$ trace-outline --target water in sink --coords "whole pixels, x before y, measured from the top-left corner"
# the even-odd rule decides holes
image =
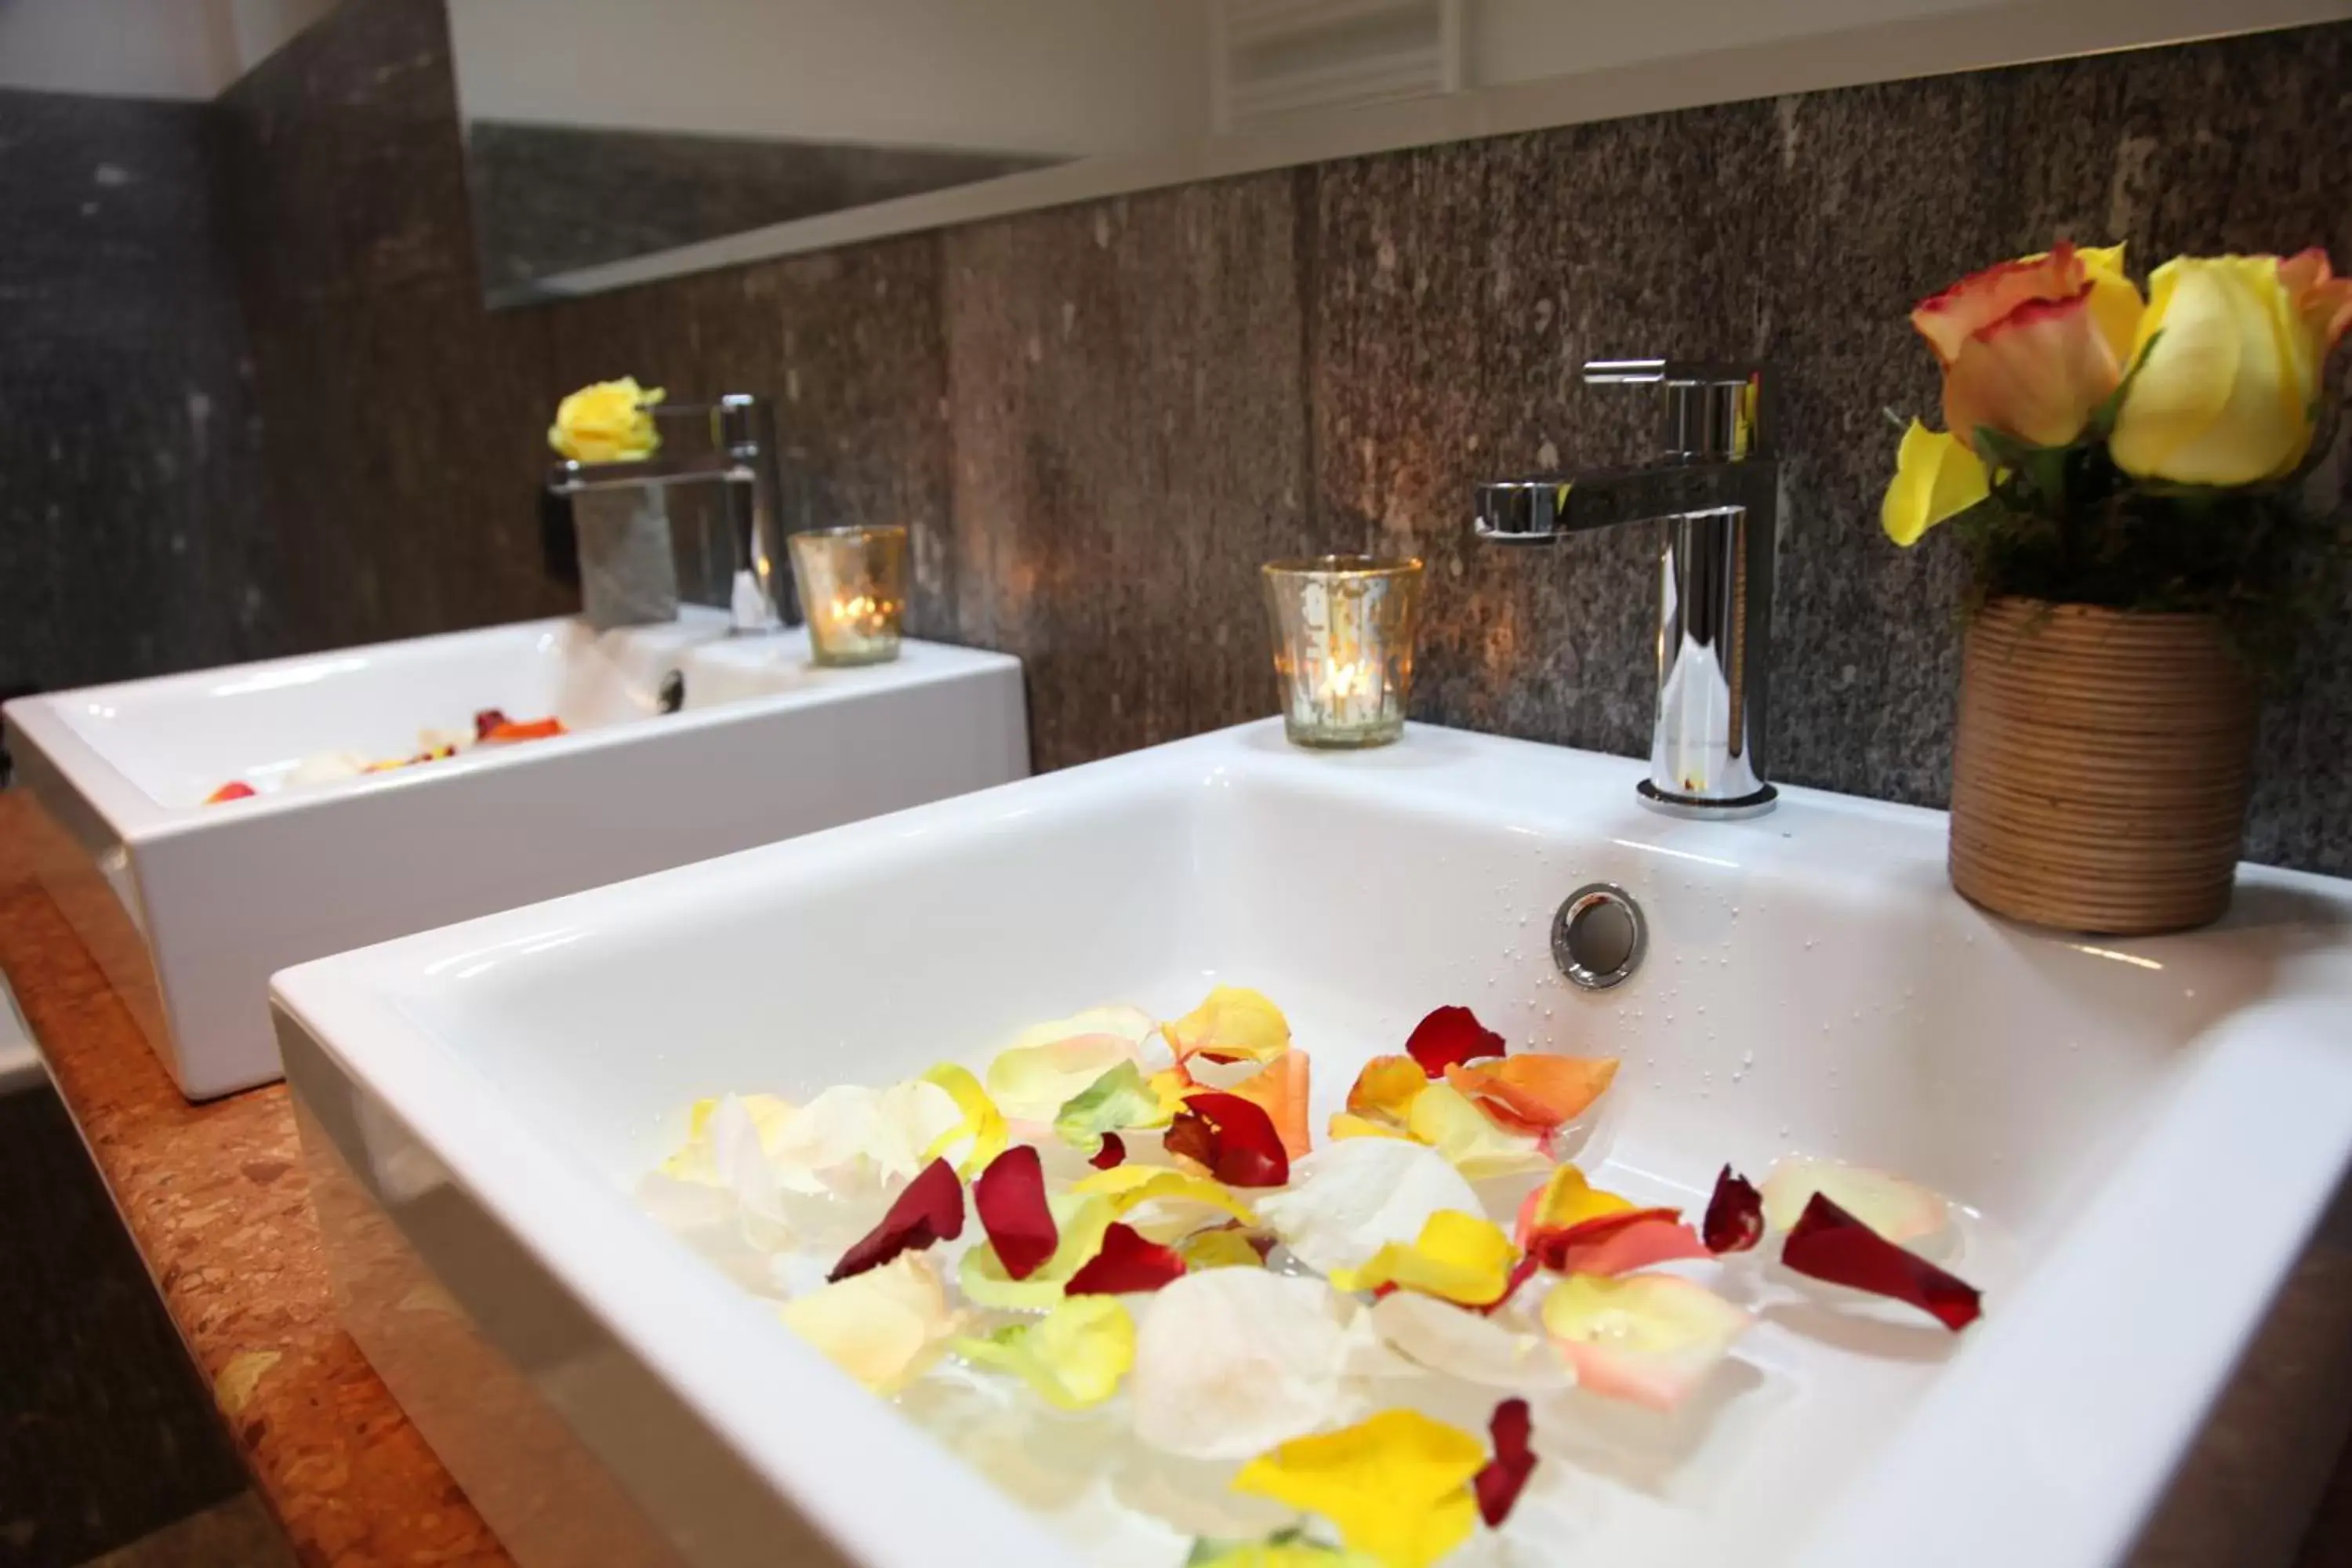
[[[970,1059],[969,1079],[829,1090],[814,1107],[766,1093],[701,1101],[683,1147],[641,1181],[646,1208],[799,1331],[1025,1506],[1093,1563],[1146,1568],[1213,1560],[1220,1544],[1239,1548],[1299,1527],[1332,1543],[1340,1525],[1255,1491],[1247,1462],[1282,1442],[1409,1410],[1494,1458],[1498,1405],[1522,1399],[1531,1417],[1537,1466],[1498,1529],[1473,1526],[1443,1560],[1465,1563],[1571,1561],[1577,1545],[1633,1532],[1650,1546],[1612,1561],[1693,1562],[1718,1552],[1709,1500],[1724,1493],[1834,1486],[1961,1341],[1915,1307],[1810,1279],[1778,1261],[1790,1199],[1823,1181],[1913,1251],[1998,1296],[2012,1277],[2014,1245],[1995,1225],[1958,1202],[1790,1151],[1765,1183],[1776,1223],[1756,1249],[1706,1256],[1696,1232],[1717,1183],[1708,1169],[1646,1170],[1601,1154],[1607,1094],[1545,1136],[1475,1113],[1468,1123],[1409,1120],[1446,1152],[1335,1115],[1371,1108],[1352,1093],[1359,1069],[1404,1045],[1411,1021],[1288,987],[1291,1054],[1174,1072],[1170,1041],[1200,1029],[1146,1032],[1154,1014],[1103,1008],[1022,1037],[1098,1042],[1069,1058],[1058,1086],[1093,1080],[1099,1068],[1132,1087],[1150,1071],[1171,1100],[1148,1112],[1140,1100],[1118,1118],[1108,1170],[1093,1166],[1091,1131],[1047,1126],[1020,1091],[1011,1144],[1036,1149],[1064,1237],[1085,1195],[1150,1171],[1203,1173],[1139,1128],[1189,1088],[1242,1087],[1313,1152],[1288,1171],[1286,1184],[1206,1188],[1250,1207],[1247,1226],[1206,1203],[1148,1203],[1133,1212],[1150,1235],[1191,1265],[1181,1283],[1066,1296],[1056,1284],[1015,1301],[1007,1289],[976,1198],[959,1234],[916,1244],[880,1268],[827,1286],[845,1252],[887,1227],[894,1205],[931,1154],[959,1163],[968,1176],[990,1163],[976,1121],[940,1082],[1003,1088],[987,1056]],[[1695,1335],[1688,1365],[1661,1384],[1638,1350],[1643,1325],[1603,1327],[1588,1363],[1547,1339],[1547,1301],[1568,1276],[1522,1257],[1502,1238],[1532,1245],[1524,1208],[1554,1175],[1559,1162],[1643,1209],[1663,1207],[1687,1215],[1678,1240],[1631,1259],[1582,1250],[1567,1268],[1647,1291],[1661,1279],[1686,1281],[1716,1318]],[[1401,1290],[1362,1269],[1382,1240],[1410,1242],[1433,1207],[1453,1206],[1513,1255],[1499,1303],[1489,1284],[1423,1278]],[[1413,1172],[1461,1199],[1403,1200],[1369,1224],[1335,1222],[1348,1168]],[[992,1348],[1045,1336],[1074,1312],[1085,1331],[1025,1378]],[[1269,1344],[1319,1356],[1339,1345],[1344,1362],[1265,1396]],[[1299,1056],[1312,1059],[1312,1089],[1302,1116],[1281,1116],[1281,1082]],[[1449,1092],[1405,1058],[1407,1095]],[[1132,1018],[1138,1068],[1102,1019]],[[1225,1269],[1288,1281],[1270,1300]],[[1410,1542],[1360,1561],[1409,1563],[1424,1560]],[[1306,1326],[1222,1314],[1302,1311]],[[1644,1221],[1653,1238],[1678,1234],[1667,1218]]]

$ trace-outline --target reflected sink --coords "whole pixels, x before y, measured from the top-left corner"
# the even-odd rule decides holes
[[[2099,943],[2008,926],[1948,891],[1941,814],[1790,788],[1777,814],[1747,824],[1669,821],[1635,805],[1640,763],[1421,726],[1383,752],[1311,755],[1267,722],[1199,738],[310,963],[276,978],[282,1042],[346,1321],[506,1544],[525,1563],[1181,1563],[1182,1539],[1107,1530],[1082,1549],[778,1326],[769,1309],[638,1212],[633,1184],[679,1141],[694,1098],[757,1088],[800,1100],[834,1082],[887,1083],[949,1056],[977,1063],[1024,1025],[1118,999],[1173,1017],[1215,980],[1263,989],[1314,1054],[1318,1130],[1360,1066],[1437,1004],[1467,1003],[1518,1048],[1618,1055],[1625,1064],[1581,1160],[1601,1184],[1695,1210],[1727,1160],[1755,1175],[1792,1150],[1883,1165],[1942,1189],[1969,1213],[1955,1268],[1985,1291],[1986,1318],[1967,1332],[1830,1306],[1765,1312],[1699,1421],[1660,1451],[1576,1453],[1521,1562],[2095,1565],[2125,1552],[2336,1189],[2352,1135],[2352,888],[2326,879],[2248,867],[2230,920],[2199,935]],[[1646,960],[1617,990],[1571,988],[1548,950],[1554,909],[1592,881],[1620,884],[1648,914]]]
[[[279,1077],[265,990],[274,970],[329,952],[1024,776],[1026,722],[1017,659],[910,640],[898,662],[855,670],[814,667],[802,635],[731,640],[723,614],[689,608],[679,622],[597,635],[577,619],[535,622],[23,699],[5,709],[18,776],[44,808],[36,864],[187,1096],[206,1099]],[[516,721],[559,717],[569,732],[354,777],[306,783],[304,759],[336,752],[381,760],[417,754],[423,731],[472,735],[476,710],[496,707]],[[231,782],[254,790],[252,797],[205,804]]]

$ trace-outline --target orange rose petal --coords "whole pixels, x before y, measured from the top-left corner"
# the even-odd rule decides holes
[[[2082,289],[2087,268],[2072,246],[2063,242],[2048,253],[2003,263],[1967,277],[1943,292],[1920,303],[1910,316],[1915,328],[1931,343],[1942,363],[1951,365],[1970,336],[2031,301],[2067,299]]]
[[[1620,1064],[1614,1058],[1572,1058],[1534,1053],[1446,1068],[1445,1080],[1507,1131],[1545,1135],[1586,1111],[1611,1085]]]
[[[1530,1192],[1520,1206],[1514,1235],[1522,1248],[1530,1249],[1533,1237],[1543,1232],[1557,1233],[1593,1218],[1635,1211],[1637,1205],[1622,1195],[1591,1186],[1579,1168],[1570,1163],[1558,1165],[1543,1185]]]
[[[1561,1230],[1538,1231],[1530,1239],[1527,1249],[1544,1268],[1561,1273],[1616,1276],[1663,1262],[1711,1257],[1698,1235],[1669,1207],[1612,1214],[1587,1220]]]
[[[1263,1069],[1232,1087],[1226,1092],[1261,1106],[1273,1122],[1286,1154],[1293,1160],[1304,1157],[1313,1148],[1309,1119],[1310,1053],[1294,1047],[1266,1065]]]
[[[1351,1087],[1346,1101],[1347,1112],[1363,1121],[1403,1129],[1413,1100],[1426,1089],[1429,1079],[1419,1064],[1407,1055],[1381,1055],[1369,1060]]]
[[[1604,1397],[1618,1398],[1664,1412],[1675,1408],[1706,1379],[1752,1321],[1748,1312],[1695,1283],[1671,1275],[1633,1275],[1620,1279],[1573,1274],[1556,1286],[1544,1301],[1541,1317],[1554,1345],[1575,1370],[1580,1385]]]

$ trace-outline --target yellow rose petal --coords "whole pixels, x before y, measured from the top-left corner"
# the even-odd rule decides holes
[[[969,1178],[983,1169],[1008,1146],[1008,1131],[1003,1115],[972,1073],[959,1065],[945,1062],[925,1072],[921,1079],[949,1093],[962,1117],[961,1122],[937,1136],[924,1151],[924,1162],[943,1157],[959,1142],[968,1138],[971,1145],[956,1165],[960,1173]]]
[[[1030,1121],[1051,1121],[1069,1100],[1087,1090],[1116,1067],[1139,1061],[1137,1044],[1115,1033],[1097,1032],[1007,1048],[989,1063],[985,1087],[1006,1114]]]
[[[1336,1270],[1329,1278],[1333,1287],[1344,1290],[1373,1290],[1391,1285],[1466,1306],[1486,1306],[1501,1299],[1518,1252],[1503,1230],[1483,1217],[1444,1209],[1430,1215],[1413,1243],[1385,1243],[1361,1268]]]
[[[666,395],[660,388],[641,388],[633,376],[583,387],[562,399],[547,437],[556,452],[571,460],[586,463],[641,460],[650,456],[661,444],[650,410]]]
[[[1706,1377],[1752,1321],[1745,1310],[1692,1282],[1668,1274],[1636,1274],[1615,1278],[1590,1275],[1570,1275],[1549,1294],[1540,1311],[1545,1331],[1576,1373],[1580,1385],[1606,1397],[1620,1398],[1665,1412],[1676,1406]]]
[[[2261,255],[2177,258],[2156,269],[2136,342],[2137,363],[2109,441],[2116,466],[2137,477],[2189,485],[2232,487],[2279,478],[2298,465],[2312,441],[2310,345],[2276,258]]]
[[[1904,436],[1898,451],[1897,468],[1882,502],[1882,526],[1888,538],[1906,548],[1917,542],[1929,529],[1984,500],[1990,493],[1990,477],[1981,460],[1952,433],[1931,431],[1915,418]]]
[[[1320,1516],[1335,1526],[1346,1546],[1369,1555],[1388,1568],[1428,1568],[1469,1537],[1478,1515],[1469,1483],[1487,1461],[1486,1443],[1471,1435],[1408,1409],[1391,1409],[1352,1427],[1290,1441],[1244,1466],[1233,1483],[1235,1489],[1265,1497]]]
[[[891,1394],[902,1389],[930,1364],[957,1330],[961,1317],[950,1309],[936,1264],[922,1254],[907,1254],[886,1265],[825,1286],[784,1304],[779,1314],[783,1322],[849,1373],[877,1393]]]
[[[1413,1100],[1407,1125],[1412,1138],[1439,1151],[1467,1180],[1475,1181],[1549,1167],[1536,1137],[1505,1132],[1464,1095],[1448,1084],[1433,1081]]]
[[[1251,1207],[1214,1178],[1164,1168],[1129,1163],[1094,1173],[1073,1184],[1070,1190],[1074,1196],[1108,1200],[1112,1219],[1127,1219],[1136,1211],[1150,1205],[1210,1208],[1249,1226],[1259,1223]],[[1155,1215],[1134,1221],[1134,1227],[1148,1239],[1167,1243],[1199,1227],[1201,1215]]]
[[[1013,1372],[1050,1403],[1064,1410],[1081,1410],[1110,1398],[1135,1360],[1135,1322],[1119,1301],[1102,1295],[1061,1300],[1041,1321],[1010,1326],[983,1340],[959,1340],[955,1348],[970,1361]]]
[[[1221,1227],[1197,1231],[1176,1241],[1175,1247],[1192,1271],[1232,1267],[1263,1268],[1265,1261],[1244,1230]]]
[[[1618,1194],[1591,1186],[1582,1172],[1571,1163],[1559,1165],[1529,1200],[1521,1215],[1521,1233],[1559,1230],[1612,1214],[1629,1212],[1638,1205]]]
[[[1203,1053],[1264,1063],[1289,1049],[1290,1029],[1283,1014],[1268,998],[1252,989],[1218,985],[1192,1013],[1162,1028],[1180,1063],[1191,1056]]]

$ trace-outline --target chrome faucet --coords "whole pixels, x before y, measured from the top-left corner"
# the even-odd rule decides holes
[[[1778,793],[1765,778],[1769,650],[1778,481],[1765,408],[1766,376],[1761,367],[1640,360],[1588,362],[1582,370],[1587,384],[1655,384],[1664,395],[1664,453],[1655,466],[1591,474],[1489,482],[1477,486],[1475,531],[1479,538],[1504,544],[1552,544],[1564,535],[1629,523],[1662,521],[1657,700],[1648,778],[1636,787],[1643,802],[1668,815],[1718,818],[1751,816],[1771,810]]]
[[[723,485],[734,552],[730,616],[733,636],[772,632],[800,624],[799,602],[789,589],[788,566],[782,551],[780,489],[772,408],[765,397],[730,393],[711,403],[662,403],[650,409],[656,419],[704,421],[710,437],[709,450],[680,454],[665,451],[646,459],[602,463],[560,462],[551,471],[548,487],[559,495],[627,487],[719,483]]]

